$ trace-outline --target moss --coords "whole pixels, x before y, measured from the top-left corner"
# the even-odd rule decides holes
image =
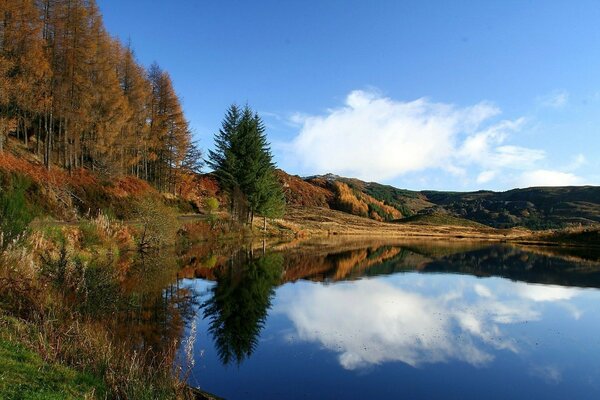
[[[16,343],[0,337],[0,399],[78,399],[89,398],[93,395],[99,398],[104,397],[105,389],[100,378],[87,373],[82,373],[60,365],[51,365],[45,362],[36,354]]]

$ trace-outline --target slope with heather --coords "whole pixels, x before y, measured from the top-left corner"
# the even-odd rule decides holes
[[[297,184],[289,187],[287,194],[288,203],[294,205],[306,205],[297,198],[316,198],[318,192],[322,201],[317,204],[310,204],[382,221],[414,222],[425,221],[430,224],[452,221],[452,225],[481,224],[496,228],[524,227],[534,229],[562,228],[576,226],[590,226],[600,223],[600,187],[592,186],[570,187],[538,187],[522,189],[515,189],[504,192],[482,191],[470,192],[416,191],[400,189],[387,185],[328,174],[305,178],[293,177]],[[301,194],[294,188],[302,187]],[[281,176],[292,178],[282,172]]]

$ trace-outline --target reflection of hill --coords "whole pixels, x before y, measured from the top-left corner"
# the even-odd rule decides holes
[[[523,250],[517,247],[501,246],[494,246],[489,248],[442,258],[425,265],[421,272],[437,272],[462,273],[479,276],[497,276],[520,281],[568,286],[593,287],[600,287],[600,263],[582,259],[553,254],[547,254]]]
[[[298,249],[285,253],[284,275],[283,281],[294,281],[300,279],[319,281],[334,281],[355,279],[365,276],[383,275],[408,271],[462,273],[478,276],[497,276],[529,282],[572,286],[583,286],[600,287],[600,265],[598,255],[588,249],[536,248],[522,248],[505,245],[487,245],[479,243],[462,243],[459,247],[445,243],[421,243],[417,242],[399,245],[385,244],[373,244],[361,247],[357,244],[349,245],[338,250],[328,249],[313,249],[305,253]]]
[[[283,270],[279,283],[291,282],[299,280],[328,281],[350,280],[364,277],[411,271],[461,273],[479,276],[498,276],[531,282],[600,287],[596,277],[600,270],[600,253],[598,249],[578,247],[524,247],[494,244],[488,242],[419,240],[408,241],[362,240],[356,238],[350,241],[344,240],[335,241],[329,240],[276,246],[274,251],[283,255]],[[178,275],[214,280],[228,268],[229,258],[222,253],[218,256],[206,251],[189,259]]]
[[[191,288],[181,286],[177,278],[177,266],[175,258],[168,254],[150,254],[152,255],[137,258],[121,283],[121,289],[128,299],[127,303],[123,305],[122,312],[112,316],[110,321],[106,321],[117,342],[126,343],[151,359],[154,355],[170,352],[174,343],[179,340],[183,332],[185,324],[194,316],[194,308],[197,304],[196,299],[196,294]]]

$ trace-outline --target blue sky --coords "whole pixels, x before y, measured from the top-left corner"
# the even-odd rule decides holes
[[[596,1],[434,1],[364,0],[278,1],[176,0],[165,2],[98,0],[109,32],[125,41],[130,39],[140,62],[146,66],[155,61],[170,72],[195,135],[204,148],[210,147],[226,108],[233,102],[249,104],[264,117],[277,163],[292,174],[307,175],[330,172],[388,183],[402,188],[459,190],[500,189],[537,185],[600,184],[600,4]]]

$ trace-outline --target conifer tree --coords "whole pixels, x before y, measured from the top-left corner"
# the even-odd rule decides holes
[[[231,211],[237,209],[236,204],[241,201],[239,193],[247,207],[245,215],[238,215],[238,219],[244,217],[251,225],[256,213],[269,216],[278,214],[283,208],[283,200],[282,191],[275,175],[275,168],[266,135],[264,125],[258,115],[247,106],[242,110],[233,104],[227,111],[221,130],[215,137],[215,150],[209,152],[208,164],[212,167],[224,190],[229,194],[231,203]]]
[[[148,71],[135,60],[131,46],[125,47],[107,33],[96,0],[0,0],[0,152],[9,134],[21,140],[43,158],[45,165],[57,164],[70,170],[76,168],[90,168],[111,175],[129,173],[148,180],[160,190],[175,191],[183,173],[198,170],[201,153],[192,142],[189,126],[168,74],[155,65]]]
[[[214,140],[215,144],[215,150],[210,150],[207,163],[213,170],[222,188],[230,197],[230,211],[233,213],[236,198],[235,194],[239,189],[237,165],[237,159],[240,152],[238,142],[238,129],[241,119],[241,112],[238,106],[234,104],[228,108],[220,130],[215,136]]]

